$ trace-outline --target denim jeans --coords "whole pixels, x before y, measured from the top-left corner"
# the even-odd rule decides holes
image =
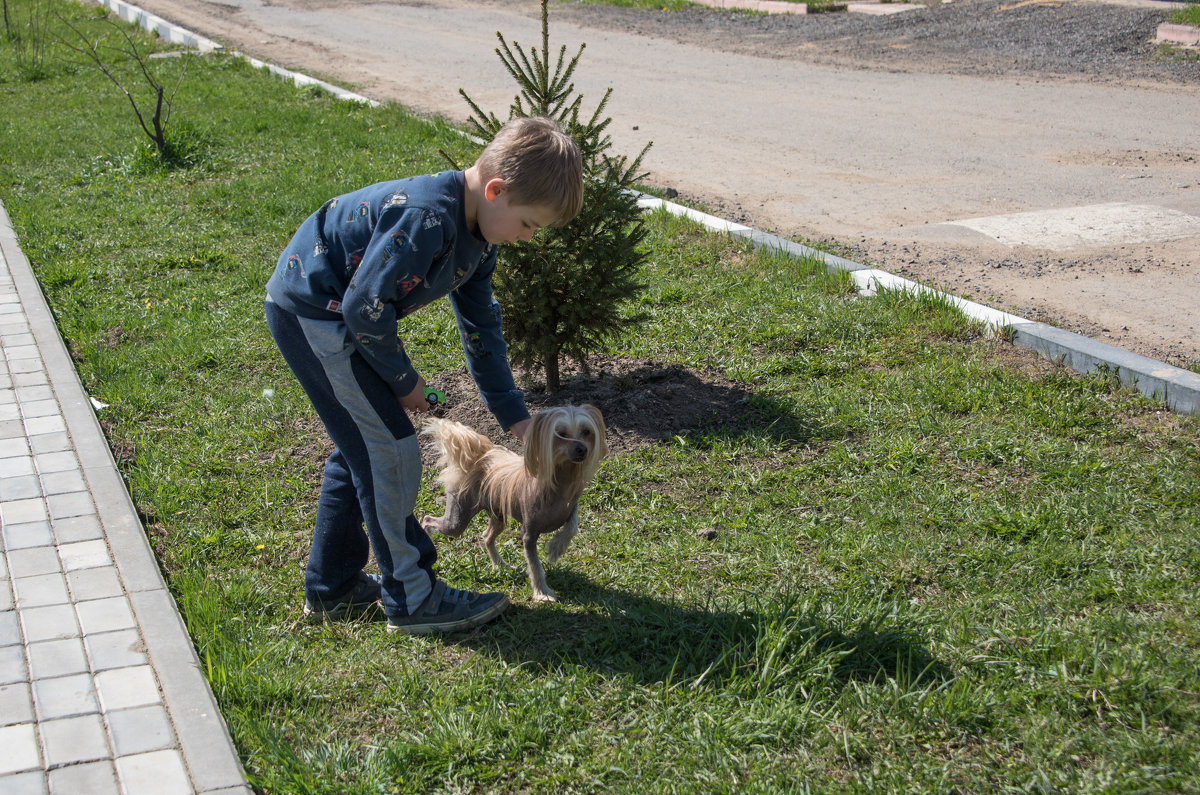
[[[314,604],[334,604],[352,589],[372,549],[382,574],[382,603],[389,618],[414,613],[433,588],[436,553],[432,540],[413,515],[421,479],[420,452],[413,425],[390,388],[355,349],[343,322],[296,317],[268,299],[265,306],[268,327],[284,358],[312,402],[336,448],[326,462],[305,581],[305,597]]]

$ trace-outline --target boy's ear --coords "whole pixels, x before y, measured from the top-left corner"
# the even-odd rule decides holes
[[[483,194],[485,199],[490,202],[498,198],[506,190],[506,184],[504,179],[500,177],[493,177],[485,183]]]

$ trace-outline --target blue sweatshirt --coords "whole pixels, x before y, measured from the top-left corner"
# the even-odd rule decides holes
[[[357,349],[400,398],[412,392],[419,378],[398,337],[398,320],[442,296],[450,296],[470,371],[485,402],[504,429],[529,417],[521,392],[516,389],[501,329],[501,312],[492,290],[497,248],[469,231],[465,217],[464,173],[453,171],[375,184],[328,201],[301,225],[282,254],[266,288],[270,298],[287,311],[308,318],[343,321]]]

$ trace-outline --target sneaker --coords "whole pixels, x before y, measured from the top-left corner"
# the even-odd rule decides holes
[[[416,612],[410,616],[388,618],[387,631],[409,634],[424,634],[434,632],[451,632],[468,629],[485,623],[500,615],[509,605],[508,597],[500,593],[479,593],[451,588],[439,580],[430,595]]]
[[[381,577],[377,575],[360,572],[355,586],[339,600],[331,604],[318,603],[306,598],[304,608],[304,615],[318,618],[322,620],[339,620],[344,618],[353,610],[369,606],[380,599],[381,591]]]

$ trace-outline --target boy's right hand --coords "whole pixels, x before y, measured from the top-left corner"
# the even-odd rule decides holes
[[[431,406],[425,396],[425,392],[426,382],[422,377],[418,377],[417,384],[411,393],[398,399],[399,401],[406,410],[416,412],[426,412],[431,410]]]

